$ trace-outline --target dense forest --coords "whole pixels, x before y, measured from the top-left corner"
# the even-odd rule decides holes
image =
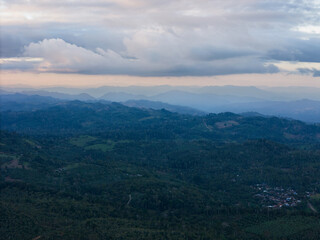
[[[320,137],[320,126],[316,124],[307,124],[299,121],[274,117],[247,116],[230,113],[212,114],[201,116],[174,113],[163,109],[157,110],[129,107],[116,103],[70,101],[66,102],[50,100],[50,104],[32,109],[11,108],[1,112],[0,153],[1,174],[0,179],[0,239],[189,239],[318,239],[320,234]]]

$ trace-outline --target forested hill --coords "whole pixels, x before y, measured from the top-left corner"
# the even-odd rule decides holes
[[[144,109],[129,107],[116,103],[90,103],[78,101],[57,102],[44,106],[36,106],[27,111],[1,111],[0,155],[0,239],[68,239],[119,239],[128,240],[171,239],[175,240],[198,239],[262,239],[318,239],[320,232],[319,212],[320,208],[320,150],[320,126],[309,125],[299,121],[252,115],[247,117],[231,113],[211,114],[204,116],[183,115],[163,110]]]
[[[141,109],[132,107],[128,107],[121,104],[115,103],[106,104],[102,103],[91,103],[76,101],[59,103],[47,108],[38,110],[21,112],[17,111],[9,111],[1,112],[1,128],[6,130],[35,135],[51,135],[89,133],[92,134],[103,134],[117,138],[144,139],[148,138],[165,139],[181,138],[188,139],[195,139],[200,138],[223,141],[233,141],[264,138],[284,142],[320,142],[320,126],[307,124],[299,121],[285,119],[273,117],[263,117],[257,116],[247,117],[231,113],[211,114],[204,116],[197,116],[185,115],[174,113],[164,110]]]

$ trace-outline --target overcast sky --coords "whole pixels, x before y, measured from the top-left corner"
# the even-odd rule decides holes
[[[291,76],[314,80],[317,86],[320,80],[320,0],[166,0],[0,0],[1,35],[0,64],[5,76],[16,74],[56,74],[58,78],[67,74],[85,75],[90,80],[94,76],[108,76],[112,75],[129,76],[128,78],[147,77],[158,79],[162,77],[186,77],[195,79],[221,76],[264,75],[269,77],[276,76]]]

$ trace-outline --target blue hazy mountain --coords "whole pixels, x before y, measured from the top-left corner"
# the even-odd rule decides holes
[[[51,97],[36,95],[30,95],[18,93],[12,93],[8,94],[0,94],[1,111],[27,111],[43,109],[61,104],[71,100],[60,99]],[[151,101],[145,100],[131,100],[121,103],[126,106],[147,109],[157,109],[155,110],[165,109],[168,111],[175,112],[183,114],[198,115],[204,115],[205,113],[201,111],[188,107],[173,105],[160,102]],[[90,101],[86,102],[100,102],[104,104],[109,104],[112,102],[110,101],[98,99],[90,98]],[[119,99],[118,98],[118,102],[123,100]]]
[[[320,101],[316,101],[305,99],[294,101],[269,101],[255,102],[241,103],[237,103],[221,106],[216,110],[221,111],[221,110],[228,111],[238,113],[247,112],[251,111],[258,112],[261,114],[292,118],[295,119],[307,122],[320,122]]]
[[[10,94],[0,94],[0,99],[1,111],[25,111],[36,110],[46,108],[54,105],[60,102],[61,102],[61,100],[50,97],[41,96],[37,95],[29,95],[18,93],[14,93]]]
[[[127,106],[139,108],[150,109],[159,110],[164,109],[168,111],[173,112],[184,114],[197,115],[205,115],[206,113],[204,112],[193,108],[175,105],[167,104],[162,102],[145,100],[131,100],[121,103]]]
[[[187,107],[201,112],[216,113],[229,111],[237,113],[248,112],[257,112],[261,114],[291,118],[309,122],[319,122],[320,94],[320,89],[316,88],[281,87],[277,88],[261,88],[250,86],[210,86],[206,87],[186,86],[165,86],[137,86],[121,87],[107,86],[86,89],[80,88],[67,88],[61,87],[37,89],[23,88],[16,89],[12,88],[2,88],[2,91],[17,91],[30,95],[34,94],[53,97],[58,99],[69,100],[94,101],[126,102],[134,100],[139,101],[139,107],[147,107],[152,102],[162,102],[167,110],[173,110],[167,105],[173,105],[181,107]]]
[[[69,94],[57,92],[52,92],[41,90],[34,90],[30,91],[22,91],[21,93],[28,95],[35,95],[52,97],[54,98],[66,100],[75,100],[86,101],[95,100],[95,98],[86,93],[73,94]]]

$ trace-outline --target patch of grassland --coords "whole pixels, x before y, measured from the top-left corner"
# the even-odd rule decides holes
[[[86,150],[100,150],[104,152],[111,151],[113,148],[115,144],[114,142],[110,142],[106,143],[96,144],[85,147]]]
[[[32,146],[37,146],[37,144],[32,141],[28,139],[24,139],[25,143],[26,142]]]
[[[88,150],[99,150],[105,152],[113,150],[114,146],[119,143],[127,143],[131,142],[127,140],[116,141],[106,140],[108,141],[103,141],[99,143],[86,146],[85,149]]]
[[[62,168],[65,170],[69,170],[78,168],[87,164],[77,163],[73,163],[75,164],[70,164],[65,167]]]
[[[320,199],[320,194],[318,193],[319,194],[312,195],[311,198],[313,200],[319,201]]]
[[[12,159],[12,160],[17,158],[17,156],[11,154],[1,153],[0,154],[0,158],[8,158]]]
[[[146,117],[139,119],[139,121],[143,121],[153,119],[157,117],[154,116],[148,116],[150,117]]]
[[[98,138],[96,138],[92,136],[85,135],[75,138],[70,139],[70,141],[69,142],[74,145],[79,147],[83,147],[87,145],[91,142],[96,140]]]

